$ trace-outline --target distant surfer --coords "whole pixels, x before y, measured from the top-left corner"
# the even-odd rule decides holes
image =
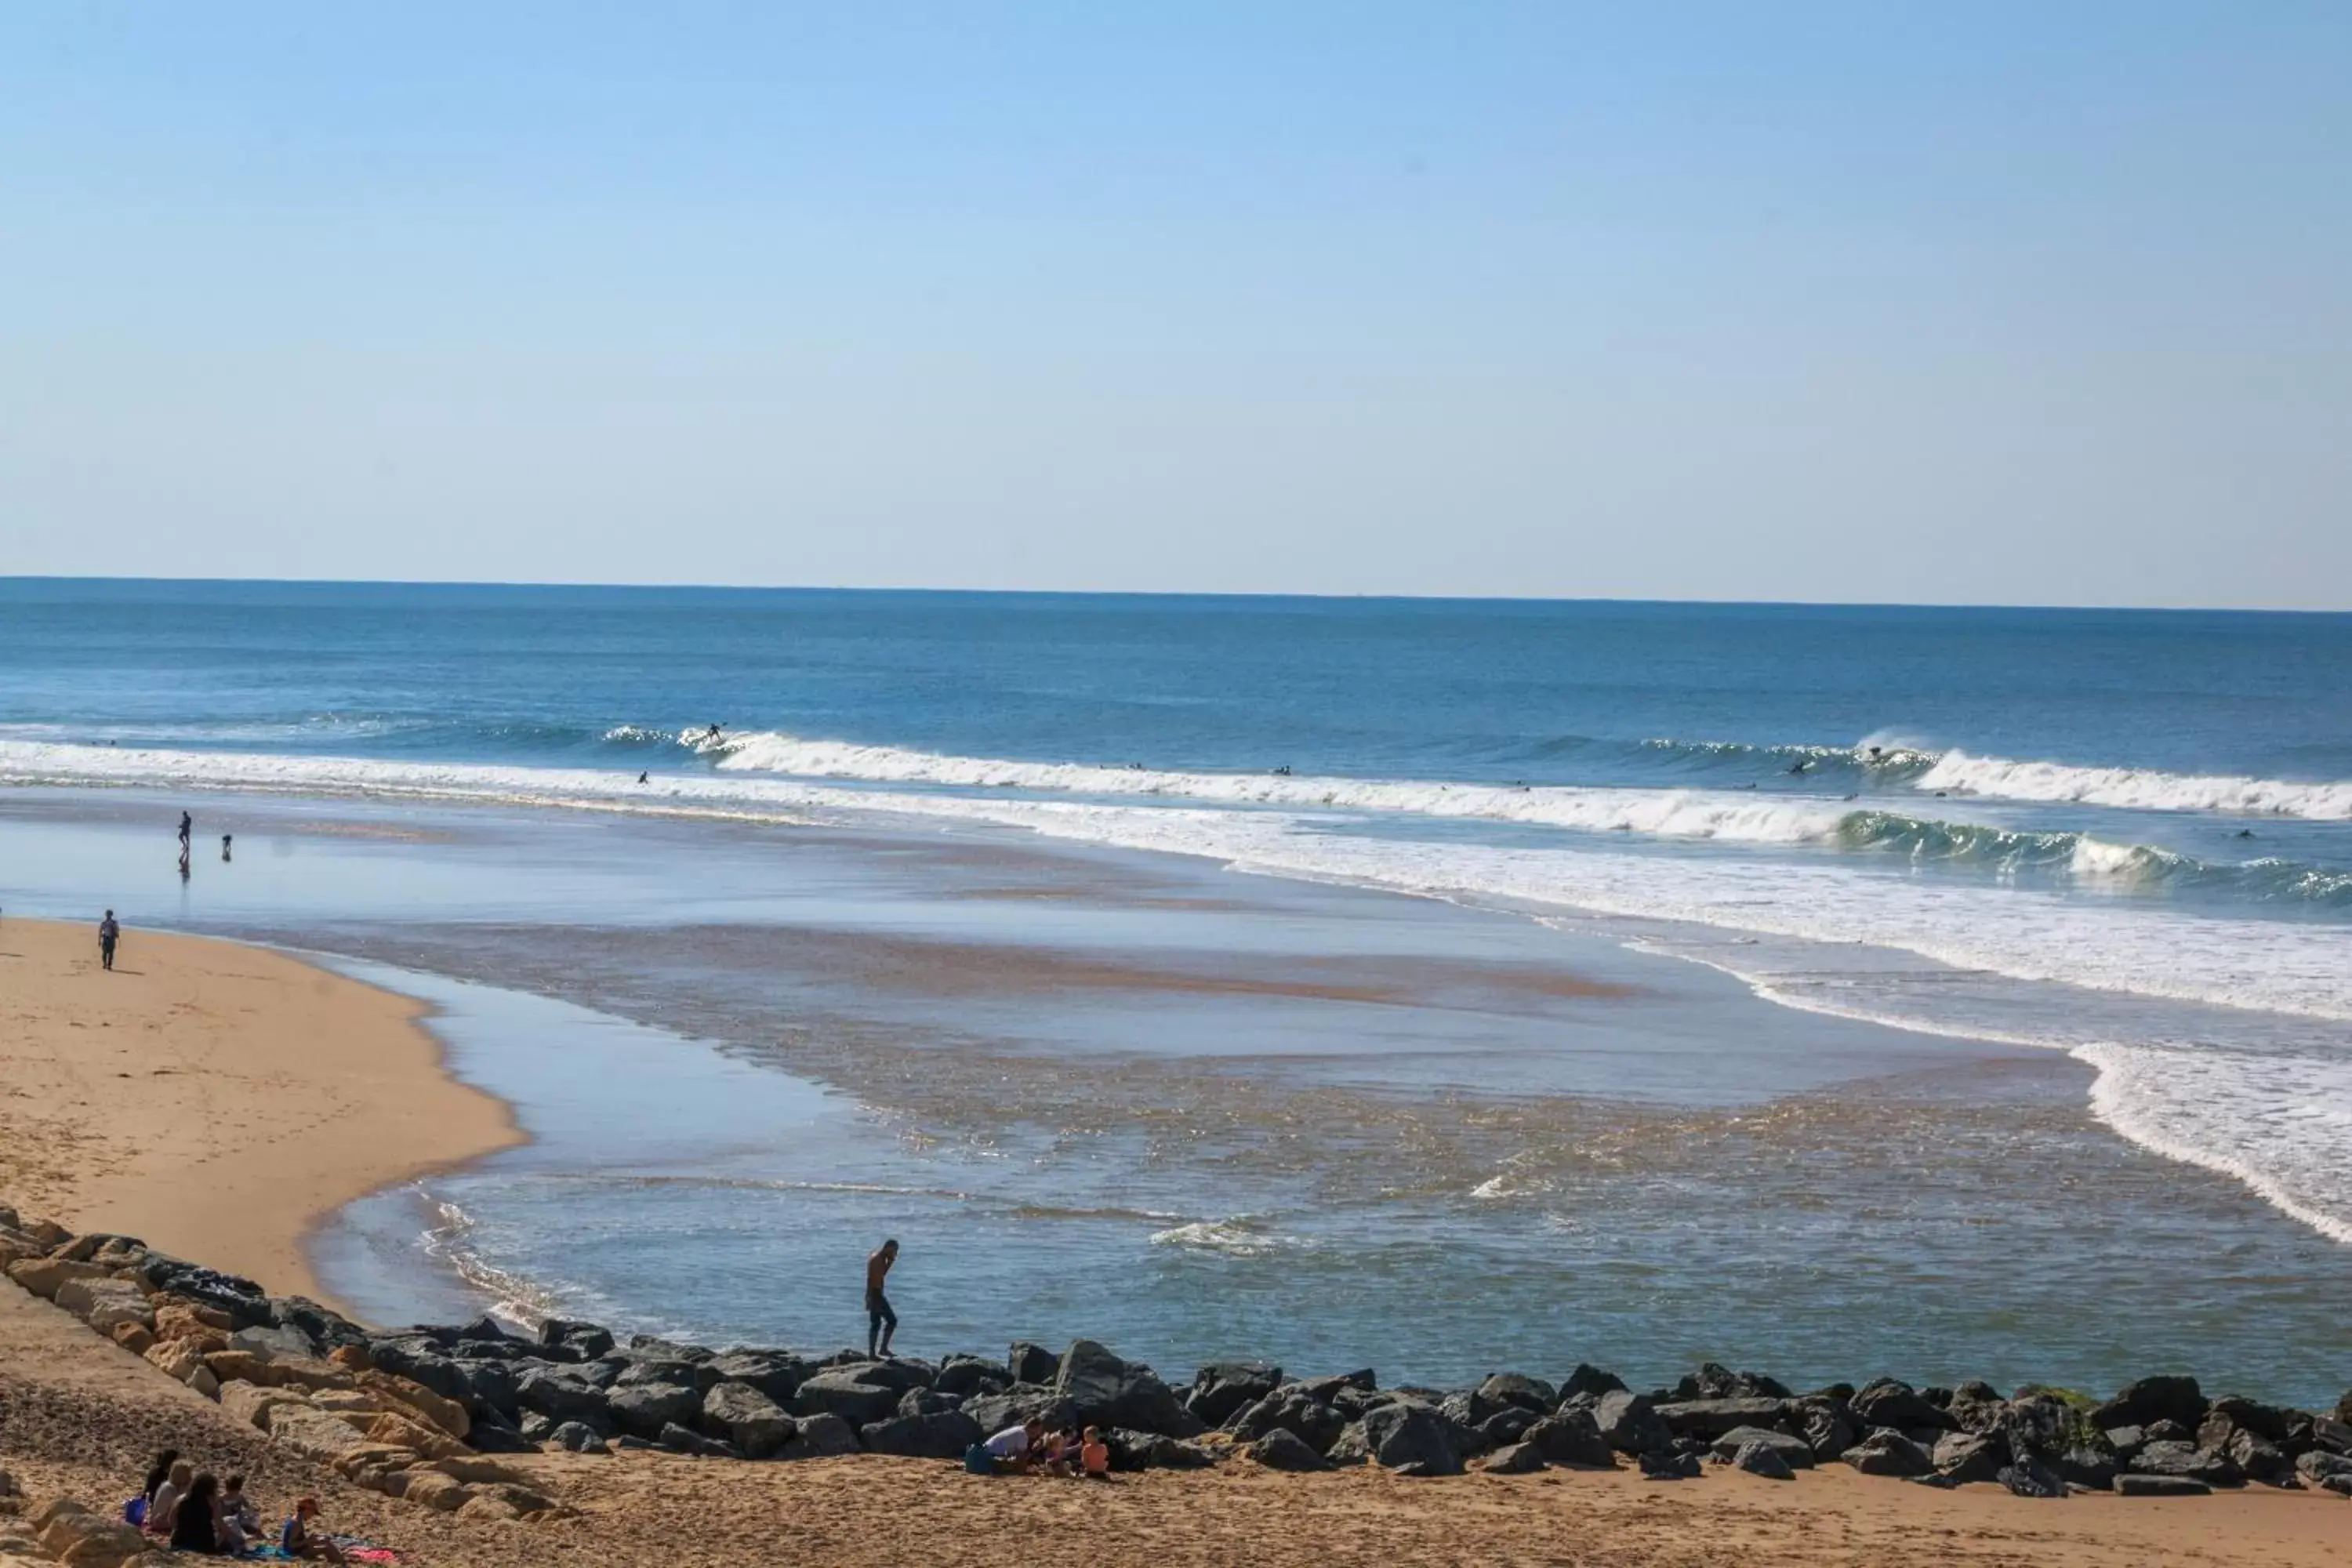
[[[2251,828],[2241,828],[2234,837],[2241,839],[2251,839],[2257,837]]]
[[[646,784],[648,781],[648,776],[646,772],[641,771],[636,782],[640,784]]]
[[[706,744],[715,744],[722,739],[722,726],[715,722],[709,725],[703,738]]]
[[[1275,776],[1291,776],[1293,770],[1289,764],[1283,764],[1271,771]]]
[[[1800,775],[1808,772],[1811,762],[1808,759],[1800,759],[1786,770],[1790,775]]]

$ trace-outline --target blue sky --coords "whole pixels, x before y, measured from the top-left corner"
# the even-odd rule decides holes
[[[2352,5],[19,5],[0,16],[0,572],[2352,607]]]

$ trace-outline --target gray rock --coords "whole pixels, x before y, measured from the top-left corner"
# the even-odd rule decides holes
[[[1333,1406],[1310,1397],[1304,1384],[1288,1384],[1244,1410],[1226,1424],[1238,1440],[1251,1442],[1276,1430],[1287,1430],[1319,1453],[1327,1453],[1348,1425],[1348,1417]]]
[[[730,1443],[745,1458],[761,1459],[774,1455],[793,1434],[793,1422],[784,1409],[764,1393],[746,1383],[722,1380],[702,1396],[699,1426],[707,1435]]]
[[[1514,1445],[1523,1440],[1528,1431],[1542,1418],[1525,1409],[1511,1407],[1497,1412],[1475,1427],[1484,1447],[1490,1448]],[[1570,1406],[1566,1411],[1588,1422],[1591,1418],[1589,1410]]]
[[[566,1352],[566,1359],[583,1361],[598,1359],[611,1352],[614,1347],[614,1338],[609,1331],[593,1323],[550,1318],[541,1323],[537,1336],[539,1344],[544,1349],[558,1349]]]
[[[863,1380],[859,1372],[838,1368],[821,1372],[801,1383],[789,1405],[794,1415],[808,1416],[829,1414],[839,1417],[853,1429],[891,1417],[905,1389]]]
[[[1549,1464],[1597,1468],[1614,1468],[1616,1449],[1601,1433],[1591,1415],[1580,1409],[1563,1408],[1558,1413],[1530,1425],[1523,1435],[1522,1445],[1534,1447]]]
[[[539,1412],[561,1421],[573,1421],[602,1425],[611,1420],[604,1391],[576,1376],[540,1367],[527,1369],[517,1381],[516,1397],[522,1409]]]
[[[897,1416],[919,1416],[935,1415],[961,1409],[964,1402],[959,1395],[940,1393],[929,1388],[915,1388],[906,1392],[900,1398],[894,1411]]]
[[[859,1452],[858,1433],[838,1415],[825,1411],[795,1421],[795,1433],[778,1453],[779,1459],[789,1460],[845,1456]]]
[[[299,1331],[317,1348],[320,1356],[344,1345],[365,1345],[367,1339],[366,1331],[337,1312],[303,1296],[270,1297],[268,1303],[271,1322],[278,1327]]]
[[[719,1382],[733,1382],[750,1385],[781,1406],[789,1404],[801,1384],[816,1372],[813,1363],[782,1352],[749,1350],[726,1352],[708,1363],[708,1373]]]
[[[2181,1497],[2209,1495],[2213,1489],[2207,1483],[2189,1477],[2126,1472],[2116,1476],[2114,1483],[2115,1490],[2124,1497]]]
[[[1490,1375],[1469,1393],[1467,1424],[1475,1425],[1506,1409],[1517,1407],[1539,1415],[1551,1411],[1561,1398],[1550,1384],[1521,1374],[1507,1373]]]
[[[976,1420],[959,1409],[923,1415],[901,1415],[863,1427],[860,1434],[866,1451],[919,1458],[949,1459],[961,1458],[966,1450],[987,1436]]]
[[[868,1360],[830,1369],[836,1373],[845,1373],[866,1384],[888,1387],[900,1394],[913,1388],[929,1386],[935,1374],[934,1370],[927,1363],[912,1358],[898,1357],[886,1360]]]
[[[1591,1412],[1599,1434],[1617,1453],[1636,1454],[1663,1452],[1672,1445],[1674,1430],[1657,1415],[1654,1403],[1646,1396],[1620,1389],[1601,1393]]]
[[[2319,1488],[2352,1500],[2352,1475],[2339,1474],[2325,1477],[2316,1483]]]
[[[706,1362],[715,1358],[715,1352],[707,1348],[652,1335],[633,1334],[628,1342],[629,1351],[644,1353],[656,1359]]]
[[[2109,1490],[2120,1466],[2115,1455],[2107,1451],[2084,1446],[2068,1448],[2058,1455],[2053,1465],[2060,1478],[2070,1485],[2101,1491]]]
[[[1703,1473],[1702,1464],[1696,1454],[1678,1451],[1644,1453],[1638,1456],[1639,1468],[1643,1479],[1653,1480],[1697,1479]]]
[[[2130,1462],[2129,1471],[2136,1474],[2182,1477],[2196,1479],[2211,1486],[2235,1486],[2242,1483],[2243,1473],[2228,1456],[2200,1449],[2185,1441],[2162,1440],[2147,1443]]]
[[[1706,1401],[1736,1398],[1759,1398],[1788,1399],[1792,1393],[1778,1381],[1758,1373],[1733,1371],[1712,1362],[1705,1363],[1696,1373],[1681,1378],[1673,1392],[1674,1402]]]
[[[2115,1399],[2091,1412],[2091,1421],[2101,1429],[2127,1426],[2147,1426],[2160,1420],[2171,1420],[2192,1432],[2203,1420],[2210,1405],[2194,1377],[2159,1376],[2143,1379],[2127,1385]]]
[[[1814,1468],[1813,1452],[1804,1440],[1776,1429],[1749,1426],[1736,1428],[1713,1441],[1709,1450],[1719,1461],[1735,1462],[1741,1448],[1760,1445],[1777,1454],[1790,1469]]]
[[[673,1422],[662,1426],[653,1440],[656,1447],[668,1452],[700,1458],[742,1458],[732,1446],[725,1442],[710,1438],[683,1425]]]
[[[1042,1347],[1024,1342],[1014,1342],[1009,1350],[1008,1367],[1014,1384],[1051,1384],[1059,1370],[1060,1359]]]
[[[968,1400],[962,1407],[989,1435],[1035,1418],[1051,1427],[1061,1428],[1076,1424],[1071,1407],[1049,1388],[1017,1384],[1003,1394],[983,1395]]]
[[[607,1455],[610,1450],[604,1437],[592,1427],[575,1421],[560,1424],[549,1434],[547,1440],[559,1447],[576,1453],[597,1456]]]
[[[2318,1484],[2332,1477],[2352,1476],[2352,1458],[2323,1450],[2312,1450],[2299,1456],[2294,1464],[2297,1474],[2308,1482]]]
[[[933,1389],[939,1393],[969,1398],[979,1394],[1002,1393],[1015,1381],[1005,1364],[959,1352],[942,1359],[932,1384]]]
[[[624,1431],[660,1442],[663,1427],[674,1425],[682,1426],[696,1418],[701,1409],[701,1395],[692,1387],[667,1384],[638,1384],[617,1387],[608,1395],[606,1407],[613,1421]]]
[[[2332,1416],[2322,1415],[2314,1417],[2312,1424],[2312,1440],[2317,1447],[2336,1454],[2352,1456],[2352,1423]]]
[[[1520,1474],[1538,1471],[1547,1468],[1547,1461],[1535,1444],[1522,1442],[1507,1445],[1497,1449],[1485,1460],[1481,1467],[1486,1472],[1502,1474]]]
[[[1675,1436],[1696,1436],[1710,1439],[1742,1426],[1773,1426],[1782,1419],[1786,1405],[1781,1399],[1767,1397],[1731,1397],[1685,1401],[1657,1405],[1655,1414]]]
[[[1786,1420],[1806,1441],[1817,1462],[1827,1462],[1836,1459],[1859,1441],[1863,1432],[1853,1420],[1849,1407],[1840,1399],[1810,1395],[1791,1405]]]
[[[1626,1391],[1626,1385],[1617,1374],[1596,1368],[1587,1363],[1579,1363],[1559,1387],[1559,1393],[1562,1401],[1587,1394],[1596,1399],[1608,1393]]]
[[[2104,1435],[2119,1458],[2126,1460],[2141,1447],[2146,1440],[2143,1428],[2137,1426],[2124,1426],[2106,1430]]]
[[[2249,1432],[2263,1440],[2282,1446],[2289,1441],[2292,1430],[2303,1417],[2302,1413],[2234,1395],[2224,1395],[2210,1402],[2204,1423],[2200,1425],[2200,1446],[2218,1447],[2219,1443],[2208,1439],[2204,1429],[2217,1423],[2226,1423],[2230,1427]]]
[[[2046,1500],[2063,1499],[2067,1495],[2065,1484],[2055,1472],[2036,1461],[2021,1458],[2000,1470],[1998,1479],[2012,1495]]]
[[[1793,1480],[1796,1475],[1788,1452],[1761,1440],[1750,1440],[1741,1444],[1731,1455],[1728,1461],[1734,1468],[1769,1479]],[[1802,1453],[1809,1466],[1811,1458],[1810,1450],[1794,1439],[1790,1439],[1795,1446],[1795,1451]]]
[[[1324,1471],[1334,1468],[1331,1463],[1288,1430],[1276,1426],[1250,1445],[1247,1454],[1255,1463],[1269,1468],[1286,1471]]]
[[[1958,1424],[1945,1409],[1940,1408],[1906,1384],[1893,1379],[1879,1379],[1861,1389],[1850,1402],[1855,1421],[1864,1428],[1887,1427],[1904,1431],[1955,1429]]]
[[[1931,1450],[1931,1459],[1937,1472],[1959,1484],[1998,1482],[2008,1456],[2007,1444],[1993,1436],[1965,1431],[1942,1434]]]
[[[1877,1428],[1841,1456],[1843,1462],[1863,1474],[1877,1476],[1915,1477],[1929,1473],[1934,1468],[1931,1455],[1918,1444],[1893,1429]]]
[[[1073,1343],[1057,1370],[1054,1391],[1071,1406],[1079,1423],[1122,1426],[1179,1437],[1195,1436],[1203,1429],[1202,1420],[1185,1408],[1173,1393],[1148,1366],[1126,1362],[1096,1342],[1081,1339]]]
[[[1454,1426],[1433,1409],[1422,1404],[1400,1402],[1372,1408],[1335,1444],[1333,1458],[1339,1458],[1339,1448],[1349,1444],[1349,1434],[1358,1435],[1362,1455],[1387,1468],[1420,1476],[1459,1475],[1463,1470],[1459,1435]]]
[[[1216,1457],[1194,1442],[1125,1428],[1113,1428],[1104,1434],[1115,1470],[1129,1471],[1155,1468],[1177,1470],[1192,1470],[1213,1468]]]
[[[297,1328],[263,1325],[237,1331],[229,1337],[229,1349],[254,1353],[265,1362],[310,1360],[319,1358],[321,1349],[309,1334]]]
[[[1264,1363],[1226,1362],[1206,1364],[1197,1371],[1185,1404],[1193,1415],[1210,1426],[1221,1426],[1244,1410],[1272,1394],[1284,1384],[1281,1368]]]

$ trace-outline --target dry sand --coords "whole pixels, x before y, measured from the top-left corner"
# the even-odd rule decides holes
[[[129,1233],[165,1251],[257,1279],[273,1290],[322,1298],[302,1245],[314,1222],[367,1193],[514,1143],[521,1138],[504,1102],[449,1078],[437,1042],[417,1024],[423,1005],[262,949],[126,929],[112,973],[100,970],[94,928],[11,919],[0,923],[0,1199],[76,1229]]]
[[[518,1462],[582,1514],[541,1527],[459,1521],[362,1491],[286,1451],[44,1301],[0,1285],[0,1464],[35,1496],[61,1492],[108,1507],[135,1489],[152,1451],[168,1444],[217,1470],[241,1469],[273,1512],[304,1491],[322,1496],[330,1523],[403,1548],[417,1564],[752,1568],[771,1564],[991,1564],[1032,1559],[1167,1568],[1249,1563],[1284,1568],[1411,1563],[1908,1567],[1915,1564],[2344,1564],[2352,1562],[2352,1505],[2329,1494],[2249,1491],[2193,1500],[2027,1501],[1983,1486],[1946,1493],[1829,1468],[1781,1484],[1717,1471],[1696,1482],[1644,1483],[1628,1472],[1406,1480],[1372,1469],[1315,1477],[1279,1476],[1238,1460],[1211,1474],[1159,1473],[1105,1483],[967,1477],[952,1465],[874,1458],[757,1466],[649,1455],[526,1458]],[[411,1004],[268,952],[210,942],[128,933],[117,974],[99,975],[89,932],[9,921],[0,940],[0,1200],[76,1226],[132,1232],[197,1260],[237,1268],[280,1290],[307,1285],[300,1239],[314,1215],[378,1184],[500,1144],[515,1136],[499,1103],[447,1080]]]

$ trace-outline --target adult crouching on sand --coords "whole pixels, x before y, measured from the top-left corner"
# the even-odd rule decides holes
[[[869,1319],[869,1356],[889,1356],[898,1320],[885,1292],[887,1276],[899,1255],[899,1243],[893,1237],[886,1240],[877,1251],[870,1255],[866,1264],[866,1307]]]

